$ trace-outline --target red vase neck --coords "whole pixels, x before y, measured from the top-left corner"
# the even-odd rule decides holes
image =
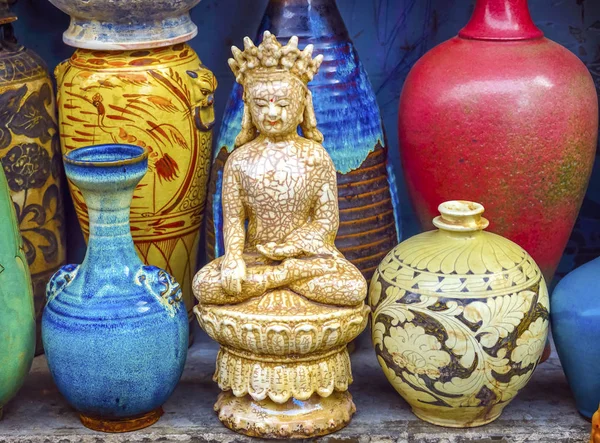
[[[460,37],[469,39],[488,40],[523,40],[543,37],[543,32],[534,24],[529,11],[527,0],[477,0],[473,14],[469,22],[459,33]]]

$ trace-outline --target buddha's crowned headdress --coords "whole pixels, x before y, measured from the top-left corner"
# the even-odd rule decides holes
[[[308,44],[302,52],[298,47],[298,38],[294,35],[284,47],[269,31],[265,31],[262,42],[257,48],[249,37],[244,38],[244,51],[234,46],[232,48],[233,57],[228,60],[229,65],[235,76],[238,83],[244,85],[247,79],[271,74],[277,72],[290,73],[306,84],[311,81],[318,70],[323,60],[322,54],[312,59],[313,44]]]

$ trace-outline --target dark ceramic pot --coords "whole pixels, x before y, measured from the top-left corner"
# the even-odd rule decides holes
[[[82,265],[65,265],[51,279],[47,288],[48,301],[43,315],[42,332],[49,368],[58,388],[70,404],[78,410],[85,426],[101,431],[118,432],[136,430],[154,423],[162,413],[161,407],[173,391],[182,373],[185,362],[188,342],[188,321],[180,287],[166,271],[152,266],[144,266],[136,253],[130,231],[129,216],[133,190],[147,171],[147,151],[141,147],[125,145],[99,145],[70,151],[64,158],[67,178],[82,191],[90,216],[90,233],[87,253]]]
[[[325,55],[320,72],[309,85],[311,91],[319,129],[324,135],[324,146],[332,158],[338,172],[338,195],[340,214],[340,226],[336,242],[338,248],[369,280],[382,258],[399,242],[400,220],[393,174],[387,168],[387,149],[380,113],[371,84],[350,38],[334,0],[270,0],[259,31],[259,36],[267,29],[285,44],[292,35],[299,36],[300,47],[313,43],[316,53]],[[242,111],[242,88],[236,84],[228,102],[216,146],[207,206],[207,255],[210,260],[223,254],[221,191],[222,168],[229,154],[234,148],[234,141],[241,129]]]

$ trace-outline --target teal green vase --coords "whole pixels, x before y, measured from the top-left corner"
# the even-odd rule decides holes
[[[15,210],[9,192],[8,184],[4,172],[0,170],[0,419],[5,404],[17,393],[30,369],[35,350],[35,319],[31,279],[21,236],[19,232]]]

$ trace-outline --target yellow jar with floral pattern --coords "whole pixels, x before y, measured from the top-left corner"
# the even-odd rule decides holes
[[[214,120],[214,94],[217,84],[215,77],[201,62],[194,50],[185,43],[171,46],[131,51],[100,51],[77,49],[71,58],[57,67],[59,124],[62,149],[64,153],[83,146],[102,144],[122,143],[141,146],[149,151],[149,171],[135,189],[130,215],[131,231],[136,248],[144,263],[166,269],[181,284],[190,320],[194,301],[190,283],[196,270],[200,228],[203,220]],[[76,212],[85,237],[89,232],[89,221],[86,207],[81,192],[70,182],[70,189]]]
[[[547,338],[549,322],[549,298],[546,284],[538,266],[526,251],[511,241],[484,230],[489,223],[482,215],[484,208],[481,204],[465,201],[451,201],[439,205],[440,215],[433,220],[438,229],[415,236],[403,242],[390,252],[379,266],[370,286],[369,300],[372,310],[372,337],[378,360],[391,384],[409,404],[419,418],[436,425],[452,427],[473,427],[490,423],[499,417],[505,407],[528,382],[541,358]]]

